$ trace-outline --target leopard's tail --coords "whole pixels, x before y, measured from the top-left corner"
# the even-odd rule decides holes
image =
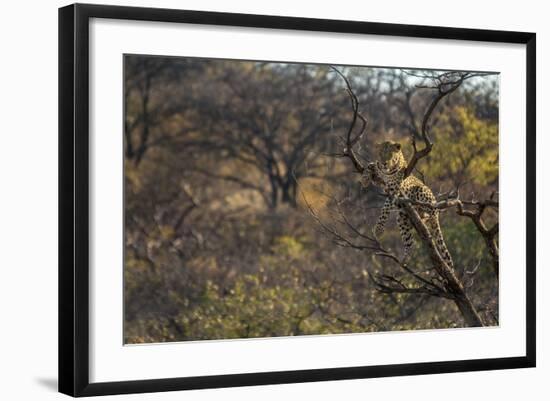
[[[439,252],[449,267],[454,268],[453,261],[444,239],[442,233],[441,227],[440,227],[438,215],[437,214],[428,220],[430,230],[434,240],[436,246]]]

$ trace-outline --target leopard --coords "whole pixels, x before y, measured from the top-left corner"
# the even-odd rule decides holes
[[[404,249],[402,263],[406,264],[410,260],[415,242],[413,235],[413,225],[402,205],[396,203],[397,197],[405,197],[417,203],[413,207],[426,225],[440,254],[449,267],[454,268],[453,261],[442,234],[439,219],[439,210],[434,206],[436,199],[431,189],[418,178],[411,174],[405,177],[407,163],[403,154],[401,143],[392,141],[385,141],[376,146],[376,161],[367,164],[361,180],[363,186],[367,187],[371,184],[381,187],[386,195],[385,201],[377,221],[372,230],[374,238],[378,241],[384,232],[391,211],[397,211],[397,222]]]

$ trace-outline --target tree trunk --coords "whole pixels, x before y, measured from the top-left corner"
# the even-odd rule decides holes
[[[473,305],[471,301],[463,291],[462,294],[458,294],[454,301],[462,315],[465,321],[469,327],[482,327],[484,326],[481,318]]]
[[[278,187],[274,177],[270,176],[271,194],[271,201],[269,207],[274,211],[277,207],[279,195]]]
[[[282,195],[282,203],[284,203],[288,204],[294,208],[297,206],[296,197],[296,185],[292,180],[291,182],[290,180],[285,182],[283,186],[281,187]]]
[[[431,233],[420,217],[417,211],[411,206],[410,202],[405,199],[398,199],[399,205],[404,208],[409,218],[422,240],[428,247],[430,259],[431,259],[435,269],[445,284],[445,289],[449,292],[468,326],[475,327],[479,327],[484,326],[483,322],[477,311],[466,293],[462,284],[456,275],[453,268],[447,264],[438,250],[433,240]]]

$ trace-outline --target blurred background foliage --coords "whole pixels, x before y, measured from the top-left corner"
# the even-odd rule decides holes
[[[375,289],[366,272],[367,265],[381,273],[396,268],[357,250],[339,247],[325,235],[308,211],[307,203],[323,218],[334,218],[336,210],[345,210],[345,215],[368,234],[385,200],[377,188],[362,189],[348,161],[327,155],[341,150],[336,136],[346,131],[352,112],[341,81],[327,66],[126,55],[124,67],[125,227],[125,264],[124,269],[125,343],[133,343],[462,327],[464,323],[454,303],[444,299],[415,294],[383,294]],[[418,164],[416,173],[436,194],[459,188],[463,197],[485,199],[498,188],[498,75],[474,78],[444,100],[437,108],[431,133],[435,145],[430,155]],[[350,80],[360,100],[362,112],[368,120],[368,133],[359,145],[359,156],[369,159],[374,144],[389,139],[401,141],[407,154],[411,155],[410,135],[417,135],[421,117],[433,93],[428,89],[418,88],[419,80],[399,69],[340,67]],[[476,307],[488,322],[498,325],[498,285],[485,244],[472,221],[449,210],[441,215],[442,228],[459,275]],[[382,239],[384,245],[401,255],[401,239],[392,221]],[[430,268],[426,251],[418,246],[411,264],[419,271]],[[494,211],[487,219],[499,221]]]

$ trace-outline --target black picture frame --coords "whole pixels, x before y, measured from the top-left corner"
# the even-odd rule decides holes
[[[534,367],[536,362],[535,311],[535,218],[535,148],[536,94],[536,34],[532,33],[347,21],[256,15],[97,5],[74,4],[59,9],[59,391],[72,396],[85,396],[242,386],[410,375]],[[518,357],[404,364],[223,375],[114,382],[90,383],[89,378],[89,149],[88,115],[89,78],[89,22],[91,18],[150,21],[329,32],[492,42],[522,44],[526,46],[526,86],[527,212],[526,333],[526,355]]]

